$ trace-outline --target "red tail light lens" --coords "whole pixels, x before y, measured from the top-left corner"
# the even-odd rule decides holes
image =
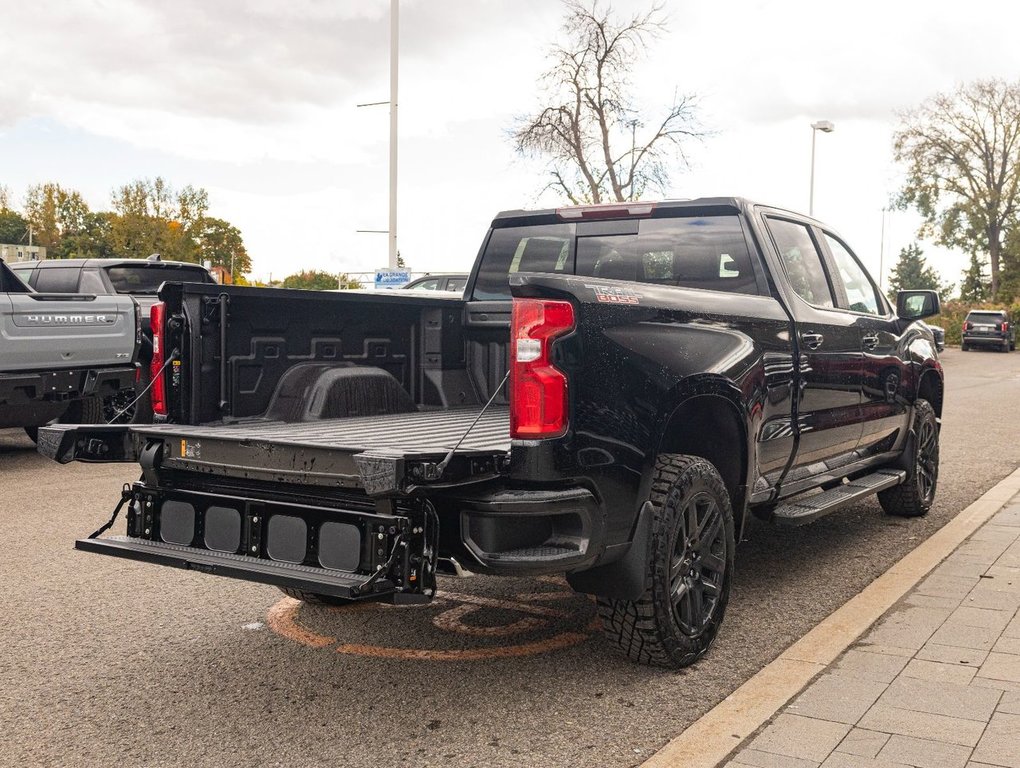
[[[153,412],[158,415],[167,415],[168,411],[166,398],[165,379],[163,369],[165,362],[165,328],[164,324],[165,316],[165,303],[159,302],[152,306],[150,313],[150,323],[152,334],[152,354],[150,366],[150,373],[152,384],[150,392]]]
[[[1004,332],[1008,332],[1009,328],[1009,323],[1008,321],[1004,321],[1001,325],[1001,331]]]
[[[964,322],[963,327],[963,331],[967,331],[970,330],[971,324],[968,322]]]
[[[511,330],[510,405],[511,438],[528,439],[558,437],[566,432],[568,412],[567,389],[567,378],[550,360],[551,343],[554,339],[567,333],[574,328],[574,309],[569,301],[526,299],[514,299]]]

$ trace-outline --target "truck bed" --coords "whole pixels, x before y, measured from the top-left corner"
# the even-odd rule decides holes
[[[455,453],[458,459],[494,458],[510,450],[509,408],[493,405],[484,411],[478,406],[367,417],[356,417],[301,423],[256,420],[229,424],[197,425],[140,425],[130,428],[140,445],[163,442],[163,467],[250,479],[261,479],[282,482],[325,484],[344,487],[364,487],[356,458],[360,453],[400,461],[439,462],[468,432]]]

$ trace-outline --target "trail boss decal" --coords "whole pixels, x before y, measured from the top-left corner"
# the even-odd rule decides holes
[[[596,300],[603,303],[634,305],[639,305],[640,301],[639,294],[633,289],[624,287],[597,285],[585,285],[594,292]]]

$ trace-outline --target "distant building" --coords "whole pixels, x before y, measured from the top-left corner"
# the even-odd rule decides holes
[[[6,244],[0,243],[0,259],[11,264],[15,263],[39,261],[46,259],[46,248],[41,246],[18,244]]]
[[[221,266],[214,266],[208,267],[216,282],[220,284],[233,284],[229,270]]]

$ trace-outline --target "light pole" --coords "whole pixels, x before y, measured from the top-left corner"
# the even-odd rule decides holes
[[[812,133],[811,158],[810,179],[809,208],[809,215],[813,215],[814,180],[815,160],[815,151],[816,135],[818,131],[829,133],[834,130],[834,124],[826,120],[822,120],[811,123]]]

